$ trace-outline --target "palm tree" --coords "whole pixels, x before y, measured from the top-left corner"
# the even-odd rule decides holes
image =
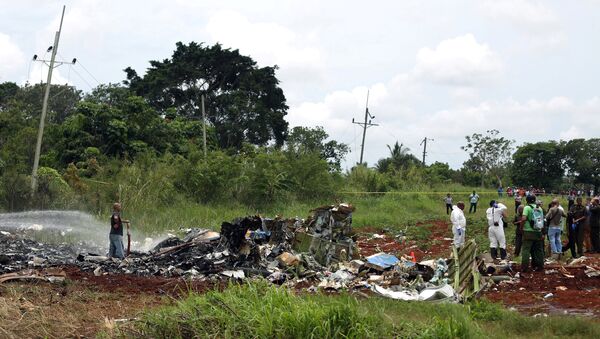
[[[397,170],[401,169],[406,168],[411,165],[419,165],[420,161],[412,154],[409,153],[410,149],[402,144],[399,144],[397,140],[393,147],[387,145],[391,155],[387,158],[381,159],[377,162],[376,167],[379,172],[385,172],[390,169]]]

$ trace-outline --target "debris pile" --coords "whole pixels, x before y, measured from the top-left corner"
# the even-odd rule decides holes
[[[18,271],[26,268],[35,267],[47,267],[68,264],[73,264],[77,255],[78,244],[75,245],[61,244],[56,245],[43,243],[32,240],[4,231],[0,231],[0,274]]]
[[[263,277],[274,283],[298,289],[336,291],[342,289],[375,294],[395,299],[427,301],[440,300],[456,302],[479,291],[479,279],[475,257],[477,249],[474,241],[466,245],[460,253],[455,253],[453,258],[417,262],[415,256],[396,256],[382,251],[365,257],[360,257],[352,227],[352,215],[356,208],[346,203],[314,208],[307,220],[250,216],[223,223],[219,232],[198,228],[188,229],[184,237],[172,236],[160,242],[148,252],[133,252],[123,261],[88,251],[79,253],[67,245],[45,245],[29,241],[12,234],[3,234],[0,240],[0,249],[6,256],[7,264],[0,273],[10,273],[30,267],[51,267],[69,264],[76,265],[83,271],[92,272],[97,276],[116,274],[128,274],[142,276],[183,277],[198,280],[214,281]]]

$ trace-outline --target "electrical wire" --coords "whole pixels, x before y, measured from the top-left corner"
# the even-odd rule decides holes
[[[26,84],[29,84],[29,80],[31,75],[31,65],[32,65],[34,61],[31,58],[28,66],[28,70],[26,80]]]
[[[73,72],[84,82],[89,86],[92,91],[94,88],[86,79],[81,76],[81,74],[74,69],[73,68]]]
[[[89,71],[88,70],[79,60],[77,60],[76,65],[77,65],[81,66],[88,75],[90,75],[91,78],[95,80],[98,85],[102,85],[101,84],[93,74]]]

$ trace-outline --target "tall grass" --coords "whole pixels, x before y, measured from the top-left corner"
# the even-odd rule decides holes
[[[482,301],[470,305],[444,304],[421,302],[404,302],[379,298],[356,299],[352,295],[344,294],[335,296],[313,295],[298,296],[286,289],[272,286],[262,281],[242,285],[233,285],[222,292],[210,292],[204,295],[193,294],[173,305],[147,311],[138,324],[137,333],[145,337],[178,338],[196,337],[243,338],[389,338],[393,337],[410,338],[501,338],[560,337],[595,338],[600,337],[600,324],[583,318],[567,317],[531,318],[505,309],[498,305]]]
[[[286,289],[273,286],[263,281],[242,286],[234,285],[222,292],[210,292],[204,295],[191,295],[175,305],[147,312],[140,323],[140,328],[144,336],[160,338],[216,337],[223,338],[368,338],[389,336],[391,328],[380,326],[377,318],[361,309],[358,301],[350,296],[342,296],[338,298],[317,297],[313,296],[299,297]]]

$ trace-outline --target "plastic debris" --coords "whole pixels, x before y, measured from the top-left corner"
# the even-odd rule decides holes
[[[392,255],[384,253],[379,253],[370,256],[366,258],[366,260],[370,267],[381,270],[387,269],[397,264],[400,260],[396,257]]]

